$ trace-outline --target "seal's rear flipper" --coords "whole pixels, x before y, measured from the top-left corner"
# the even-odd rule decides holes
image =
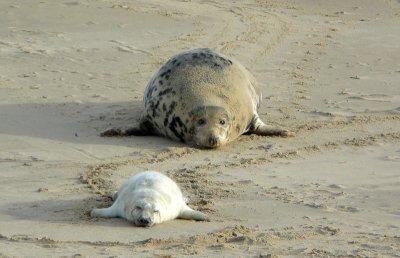
[[[265,124],[257,117],[253,120],[253,121],[249,129],[248,133],[251,133],[264,136],[275,136],[286,137],[290,137],[294,136],[294,133],[286,129],[275,127],[269,126]]]
[[[210,220],[206,215],[201,212],[191,209],[188,206],[188,208],[182,211],[181,212],[178,217],[180,219],[194,220],[201,221],[210,221]]]

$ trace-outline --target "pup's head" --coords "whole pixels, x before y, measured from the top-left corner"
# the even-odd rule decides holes
[[[130,211],[128,214],[130,215],[129,221],[132,221],[136,226],[149,227],[150,227],[161,222],[161,217],[160,213],[162,212],[157,204],[158,203],[151,199],[144,198],[133,202],[131,206],[129,207]]]

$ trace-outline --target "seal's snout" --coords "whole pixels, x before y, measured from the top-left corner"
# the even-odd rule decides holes
[[[146,218],[141,217],[141,218],[138,219],[138,222],[140,226],[148,227],[152,225],[151,220]]]
[[[208,140],[209,146],[212,147],[216,147],[220,145],[220,141],[218,137],[214,136],[210,136]]]

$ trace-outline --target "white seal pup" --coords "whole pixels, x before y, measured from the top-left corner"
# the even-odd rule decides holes
[[[92,217],[104,217],[108,218],[115,217],[121,217],[133,223],[138,226],[149,227],[170,220],[178,218],[183,219],[205,221],[209,220],[205,214],[194,210],[188,207],[177,184],[167,176],[155,171],[146,171],[138,174],[128,179],[114,196],[115,201],[110,208],[94,209],[90,212]]]
[[[262,99],[262,95],[255,79],[246,68],[236,61],[210,49],[200,48],[177,54],[164,64],[151,78],[144,92],[144,111],[137,126],[125,129],[111,128],[102,133],[101,136],[154,135],[166,136],[172,139],[205,148],[215,148],[235,139],[242,134],[249,133],[268,136],[280,136],[285,137],[294,135],[288,130],[267,125],[259,118],[258,109]]]

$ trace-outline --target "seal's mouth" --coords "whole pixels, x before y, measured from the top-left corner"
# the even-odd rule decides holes
[[[213,149],[221,146],[222,144],[220,138],[216,136],[210,136],[206,141],[202,142],[196,142],[196,146],[202,148],[209,149]]]
[[[146,218],[140,217],[142,218],[139,218],[136,222],[135,220],[135,224],[136,226],[145,227],[150,227],[154,225],[155,224],[153,220]]]
[[[149,228],[153,226],[155,224],[136,224],[136,226],[140,227]]]
[[[209,148],[215,148],[220,146],[221,145],[221,141],[220,141],[219,137],[214,136],[210,136],[208,140],[208,144]]]

